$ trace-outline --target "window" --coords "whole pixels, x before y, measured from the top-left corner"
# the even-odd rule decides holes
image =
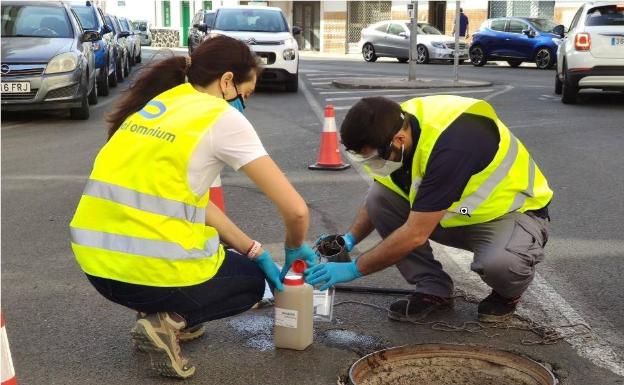
[[[395,35],[399,35],[401,33],[405,33],[405,31],[403,27],[401,25],[397,24],[390,24],[390,25],[387,32],[389,34]]]
[[[119,19],[119,22],[121,26],[123,31],[131,31],[131,29],[128,23],[127,19]]]
[[[162,6],[163,27],[170,27],[171,25],[171,18],[170,1],[163,1]]]
[[[208,12],[210,13],[206,13],[204,17],[204,22],[208,27],[209,28],[213,28],[215,20],[216,13],[214,12]]]
[[[57,38],[69,38],[73,37],[73,29],[64,8],[60,7],[43,6],[23,4],[17,5],[6,5],[2,4],[2,37],[34,37]]]
[[[384,23],[375,28],[375,30],[381,32],[385,33],[387,31],[388,25],[389,24]]]
[[[505,29],[506,20],[504,19],[495,19],[497,20],[492,20],[490,24],[490,29],[496,31],[504,31]]]
[[[507,32],[521,34],[523,30],[529,29],[528,25],[524,22],[517,20],[510,20],[508,25]]]
[[[427,24],[419,24],[419,29],[418,33],[422,34],[433,35],[442,35],[442,33],[436,28],[431,25]]]
[[[554,28],[558,25],[557,24],[547,19],[529,19],[532,23],[538,30],[543,32],[552,33]]]
[[[601,26],[620,25],[624,25],[624,7],[619,7],[615,5],[607,5],[603,6],[592,8],[588,10],[586,18],[586,26]]]
[[[240,31],[263,32],[288,32],[288,27],[284,18],[281,12],[272,10],[256,9],[223,9],[218,12],[215,23],[215,29],[226,31]]]
[[[86,30],[97,30],[98,28],[95,14],[91,6],[71,6],[72,10],[74,11],[77,16],[82,27]]]
[[[583,11],[583,7],[581,7],[577,12],[574,17],[569,28],[570,31],[576,27]]]
[[[203,1],[203,10],[212,10],[212,1]]]

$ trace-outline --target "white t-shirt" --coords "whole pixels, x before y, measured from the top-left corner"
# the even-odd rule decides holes
[[[248,163],[262,156],[268,155],[252,125],[236,108],[228,108],[214,124],[212,128],[202,138],[191,157],[187,172],[190,187],[198,196],[205,194],[226,164],[236,171]]]

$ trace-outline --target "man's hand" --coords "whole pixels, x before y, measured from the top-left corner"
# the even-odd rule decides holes
[[[304,271],[306,284],[314,285],[325,282],[324,284],[320,289],[321,291],[326,290],[338,283],[351,281],[362,276],[357,267],[356,261],[344,263],[337,263],[331,262],[317,265]]]

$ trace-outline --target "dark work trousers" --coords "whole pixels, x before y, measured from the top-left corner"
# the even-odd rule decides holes
[[[444,245],[473,252],[474,258],[470,269],[479,275],[485,283],[502,296],[509,298],[520,297],[534,278],[536,264],[544,259],[544,247],[547,241],[549,220],[529,214],[513,212],[489,222],[475,225],[445,228],[438,225],[431,235],[429,239]],[[450,297],[454,291],[453,281],[433,255],[432,249],[428,240],[425,244],[414,250],[396,265],[406,281],[414,285],[416,292],[443,297]],[[385,238],[406,222],[408,216],[411,212],[409,202],[379,183],[373,183],[368,193],[366,201],[369,218],[380,235]]]
[[[109,300],[134,310],[147,313],[166,312],[175,312],[182,316],[187,322],[187,328],[200,323],[235,315],[250,309],[253,305],[261,300],[265,286],[265,275],[255,262],[233,251],[227,250],[224,261],[214,277],[207,281],[197,285],[181,287],[156,287],[132,284],[87,275],[90,281],[99,293]]]

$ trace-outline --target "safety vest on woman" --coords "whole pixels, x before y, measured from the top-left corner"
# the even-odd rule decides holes
[[[213,277],[223,262],[224,254],[216,229],[205,225],[205,213],[209,198],[209,190],[200,196],[191,190],[187,175],[190,158],[202,138],[229,107],[226,101],[195,90],[187,82],[161,94],[148,103],[142,110],[128,117],[99,153],[71,224],[72,249],[82,269],[89,275],[136,284],[165,287],[188,286],[201,283]]]
[[[484,169],[470,178],[458,201],[454,202],[440,222],[442,227],[450,227],[463,226],[487,222],[513,211],[523,212],[543,208],[552,198],[553,192],[549,187],[546,179],[524,146],[498,118],[492,106],[485,101],[469,98],[454,96],[441,95],[410,99],[401,105],[402,110],[415,116],[418,120],[421,132],[416,147],[412,164],[412,181],[408,195],[392,181],[391,177],[380,177],[373,175],[374,179],[406,199],[413,205],[422,177],[426,174],[429,157],[440,135],[463,113],[473,114],[489,118],[497,124],[500,139],[498,149],[491,163]]]

